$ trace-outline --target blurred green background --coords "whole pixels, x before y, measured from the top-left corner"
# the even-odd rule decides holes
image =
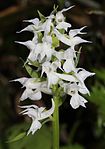
[[[32,38],[33,34],[25,32],[20,34],[16,34],[16,32],[27,26],[27,23],[22,22],[23,20],[30,19],[34,18],[38,16],[37,11],[38,10],[46,16],[48,16],[53,9],[54,4],[59,6],[59,10],[65,7],[68,7],[72,5],[76,5],[72,10],[65,13],[66,19],[67,17],[67,22],[71,22],[74,28],[78,28],[84,26],[89,26],[85,30],[89,33],[84,37],[88,40],[92,41],[92,44],[88,44],[82,45],[82,50],[78,67],[82,67],[88,70],[96,73],[96,75],[92,78],[87,79],[86,83],[91,92],[91,96],[86,97],[89,101],[86,109],[81,107],[76,110],[72,109],[69,104],[69,96],[60,109],[60,143],[61,149],[105,149],[105,0],[87,0],[89,1],[81,0],[0,0],[0,149],[42,149],[43,147],[46,149],[51,149],[52,144],[51,127],[51,123],[49,123],[33,135],[25,136],[25,132],[29,127],[31,123],[30,119],[26,117],[19,115],[20,110],[18,106],[19,104],[19,98],[22,92],[21,87],[18,83],[10,83],[9,80],[10,80],[24,76],[29,76],[26,72],[23,67],[23,63],[21,59],[25,60],[27,55],[29,51],[25,47],[18,45],[14,43],[15,40],[20,41],[25,41]],[[14,142],[6,142],[12,139],[21,139]],[[47,99],[46,95],[44,99]],[[47,105],[49,103],[45,102]]]

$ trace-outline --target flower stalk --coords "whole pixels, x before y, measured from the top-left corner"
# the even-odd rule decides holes
[[[54,99],[55,105],[55,109],[53,115],[53,120],[52,124],[53,128],[53,149],[59,149],[59,97],[55,96]]]

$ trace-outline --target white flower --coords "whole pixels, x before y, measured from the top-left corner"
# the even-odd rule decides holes
[[[54,49],[51,48],[51,45],[45,42],[41,43],[38,43],[35,47],[30,53],[28,57],[28,59],[30,59],[32,61],[37,61],[42,62],[44,58],[47,62],[47,60],[50,61],[52,56],[54,52]]]
[[[75,6],[71,6],[71,7],[65,9],[61,9],[63,10],[57,12],[56,15],[55,19],[57,23],[62,22],[64,22],[65,18],[63,14],[63,12],[67,11],[74,7]]]
[[[34,105],[26,106],[21,106],[21,108],[25,108],[26,109],[21,112],[23,115],[28,115],[31,119],[32,117],[32,123],[30,128],[27,134],[28,135],[32,132],[33,135],[37,130],[41,128],[42,125],[40,121],[41,120],[45,119],[49,117],[53,114],[55,106],[54,103],[53,98],[52,100],[52,106],[49,110],[45,111],[45,107],[39,107]]]
[[[84,107],[85,107],[85,103],[88,101],[85,99],[80,95],[79,95],[78,91],[79,92],[83,94],[89,94],[89,91],[85,85],[85,84],[84,82],[87,77],[92,76],[96,73],[93,73],[89,72],[82,68],[75,68],[75,74],[74,74],[78,80],[77,84],[75,80],[74,83],[66,83],[62,82],[64,81],[60,82],[60,86],[64,88],[64,92],[67,93],[67,94],[72,96],[70,100],[70,102],[71,106],[75,109],[79,107],[80,105]]]
[[[71,24],[70,24],[66,22],[61,22],[55,27],[58,29],[65,29],[67,32],[67,29],[71,27]]]
[[[53,61],[52,65],[51,63],[47,61],[48,62],[43,63],[42,66],[42,72],[41,77],[45,71],[45,73],[46,73],[48,81],[48,87],[49,89],[50,85],[55,84],[58,82],[59,77],[55,75],[55,72],[57,68],[57,66]],[[59,66],[58,65],[58,67],[59,67]]]
[[[57,52],[55,52],[55,56],[57,57],[59,61],[64,60],[65,60],[64,65],[63,63],[63,68],[66,73],[68,73],[75,70],[74,58],[76,58],[76,55],[74,50],[70,48],[66,49],[68,50]]]
[[[54,84],[58,83],[59,79],[61,79],[67,81],[74,82],[78,82],[78,80],[76,79],[77,78],[71,75],[57,73],[56,70],[58,68],[62,70],[61,65],[62,64],[58,62],[60,61],[56,61],[52,63],[48,62],[46,62],[42,64],[42,76],[44,72],[46,73],[48,81],[48,88],[53,84]]]
[[[54,29],[54,32],[59,40],[63,43],[73,48],[73,50],[75,46],[81,43],[86,43],[90,41],[88,41],[83,39],[77,36],[71,38],[71,37],[64,35],[66,34],[62,34],[56,29]]]
[[[64,87],[64,92],[68,94],[69,95],[71,95],[70,104],[72,107],[73,108],[75,109],[79,107],[80,106],[86,107],[85,104],[87,101],[86,99],[85,99],[80,95],[78,93],[80,87],[75,83],[71,84],[71,83],[66,84],[68,83],[65,83],[61,85]]]
[[[66,9],[64,9],[62,10],[57,12],[55,18],[55,20],[57,24],[56,28],[59,29],[63,29],[67,31],[67,29],[71,27],[71,24],[66,22],[65,23],[65,18],[63,14],[63,12],[67,11],[73,7],[75,6],[72,6]]]
[[[37,18],[29,20],[24,20],[24,22],[29,22],[34,24],[29,25],[20,31],[16,32],[19,33],[20,33],[24,31],[29,31],[35,34],[39,32],[44,31],[43,28],[43,23],[40,23],[42,22],[38,20],[40,19]]]
[[[28,78],[25,77],[21,78],[13,80],[13,81],[17,81],[21,83],[23,86],[24,87],[26,88],[20,98],[21,101],[26,100],[24,99],[30,98],[32,100],[40,100],[42,97],[42,93],[40,92],[48,93],[46,94],[51,94],[52,93],[50,89],[47,88],[47,82],[46,81],[40,82],[35,78]]]
[[[52,16],[49,16],[47,20],[43,23],[43,28],[45,36],[46,34],[47,36],[50,31],[52,26],[53,27],[52,19],[54,18],[54,15],[50,15]]]
[[[80,81],[78,85],[80,88],[79,87],[79,92],[83,94],[90,94],[89,91],[85,85],[84,81],[85,81],[86,78],[91,76],[95,75],[95,73],[91,73],[91,72],[84,70],[86,69],[80,68],[76,68],[76,71],[75,75]]]

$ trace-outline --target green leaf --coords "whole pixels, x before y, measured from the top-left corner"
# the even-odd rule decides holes
[[[17,135],[17,136],[12,139],[8,140],[7,143],[11,143],[19,140],[25,137],[26,136],[26,132],[23,132]]]
[[[44,15],[38,10],[38,13],[42,23],[43,22],[46,20],[46,19]]]
[[[24,66],[29,75],[33,78],[38,78],[38,73],[34,70],[27,64],[24,65],[26,66]]]
[[[55,47],[59,47],[59,42],[58,38],[54,35],[52,35],[52,47],[57,48]]]

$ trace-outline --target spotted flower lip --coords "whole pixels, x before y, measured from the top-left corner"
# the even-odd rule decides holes
[[[36,131],[42,127],[42,125],[40,121],[41,120],[43,120],[51,116],[54,111],[55,105],[53,99],[51,99],[52,103],[52,107],[48,110],[45,111],[45,107],[39,107],[35,105],[21,106],[20,107],[24,109],[26,109],[22,111],[21,114],[26,115],[28,115],[31,119],[32,117],[32,123],[30,129],[28,131],[27,135],[31,134],[30,133],[34,134]]]

